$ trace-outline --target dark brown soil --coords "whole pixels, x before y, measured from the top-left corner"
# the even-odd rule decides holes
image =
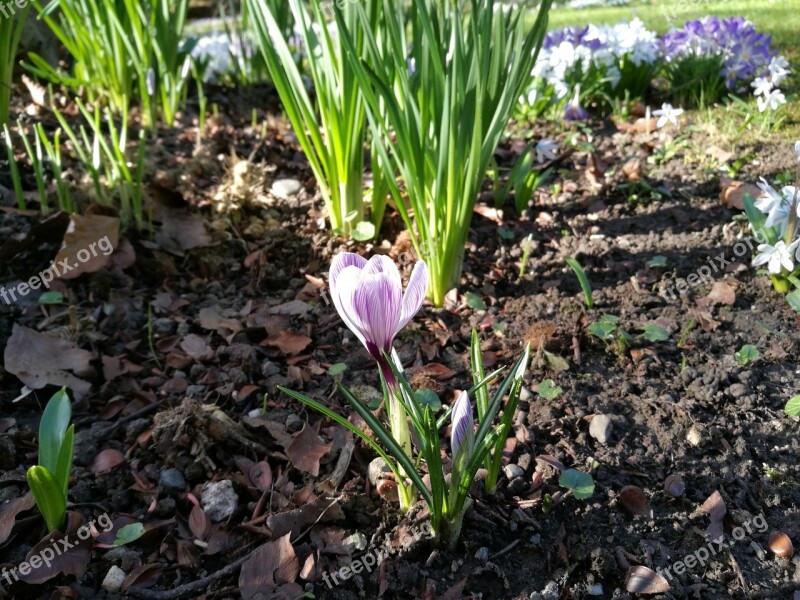
[[[380,387],[372,361],[341,322],[323,289],[332,255],[341,250],[399,254],[398,222],[388,222],[380,245],[345,245],[322,228],[313,179],[286,126],[273,117],[264,143],[248,126],[254,94],[219,98],[222,115],[211,127],[200,155],[192,156],[196,134],[164,132],[152,155],[150,194],[155,206],[188,203],[212,233],[212,244],[177,255],[143,237],[129,235],[137,261],[128,268],[114,266],[60,285],[67,306],[42,309],[33,294],[11,307],[0,302],[0,346],[6,347],[14,323],[69,340],[94,354],[91,392],[73,405],[77,434],[71,508],[88,520],[106,512],[119,524],[141,520],[149,533],[120,550],[93,548],[84,577],[58,576],[40,585],[2,584],[7,598],[169,598],[171,589],[210,577],[181,598],[240,598],[239,585],[253,573],[228,566],[288,531],[302,570],[293,593],[264,591],[260,597],[362,598],[627,598],[625,572],[637,564],[661,571],[705,548],[710,517],[699,509],[717,491],[727,509],[722,525],[728,547],[670,580],[670,591],[652,598],[789,599],[800,586],[800,558],[775,558],[767,540],[777,530],[800,544],[800,446],[796,423],[782,408],[800,388],[800,318],[743,257],[733,256],[741,230],[719,197],[719,175],[694,161],[705,140],[662,165],[647,164],[657,138],[646,140],[598,122],[593,129],[594,156],[579,150],[557,165],[556,186],[540,190],[526,214],[480,212],[473,218],[460,292],[473,291],[489,305],[486,311],[469,308],[462,296],[441,311],[426,306],[395,343],[407,367],[438,363],[454,373],[421,370],[416,383],[434,389],[446,403],[467,384],[468,335],[477,326],[487,362],[510,365],[528,341],[537,350],[507,459],[525,472],[510,482],[503,476],[496,496],[478,497],[465,519],[462,541],[453,553],[433,546],[426,538],[410,541],[425,515],[402,516],[367,483],[371,452],[359,443],[336,491],[328,483],[348,442],[342,431],[277,392],[276,385],[292,386],[347,414],[327,368],[345,362],[345,385]],[[35,434],[42,407],[55,388],[42,389],[13,404],[23,384],[1,368],[0,498],[8,500],[25,495],[24,471],[36,458]],[[192,508],[207,481],[231,480],[239,501],[231,516],[198,532]],[[0,282],[24,280],[46,267],[62,242],[57,237],[3,259]],[[14,568],[46,533],[34,510],[23,513],[0,551],[1,567]],[[330,447],[315,477],[294,465],[286,447],[308,421]],[[588,501],[567,497],[552,506],[559,473],[537,457],[594,474],[596,490]],[[702,284],[671,300],[664,292],[722,253],[731,263],[712,276],[731,285]],[[587,327],[606,313],[615,315],[634,341],[620,352],[588,334]],[[764,142],[759,166],[748,166],[736,177],[750,182],[791,168],[791,157]],[[388,552],[380,567],[329,588],[321,578],[367,553]],[[639,156],[650,188],[663,187],[670,195],[635,200],[621,165]],[[31,230],[40,217],[8,208],[0,214],[0,245]],[[127,573],[148,562],[126,595],[104,592],[100,584],[113,563]],[[325,496],[339,497],[339,509],[287,526],[288,511],[311,506]],[[576,256],[592,281],[595,307],[589,311],[565,256]],[[268,193],[273,181],[285,177],[300,179],[305,189],[286,201]],[[255,150],[244,187],[235,187],[227,157],[250,155]],[[92,461],[105,449],[119,450],[125,459],[103,475]],[[604,444],[589,434],[590,420],[601,413],[614,425]],[[632,515],[625,486],[638,486],[647,498],[646,515]],[[641,325],[655,323],[670,333],[668,341],[650,342],[639,336]],[[254,479],[251,464],[268,461],[273,483],[265,492]],[[170,490],[159,478],[173,466],[187,481],[184,490]],[[550,377],[564,392],[549,401],[536,394],[538,383]],[[746,343],[758,347],[760,358],[742,367],[733,355]],[[534,234],[527,275],[519,277],[519,261],[527,235]],[[312,340],[291,350],[274,342],[288,331]],[[680,474],[686,493],[677,498],[665,493],[665,479]],[[209,347],[205,356],[187,355],[186,336]],[[566,360],[567,369],[557,373],[543,352]],[[569,132],[551,123],[546,134],[563,142]],[[508,142],[500,159],[509,162],[521,144]],[[0,184],[7,185],[5,164],[0,162]],[[256,416],[266,394],[266,415]]]

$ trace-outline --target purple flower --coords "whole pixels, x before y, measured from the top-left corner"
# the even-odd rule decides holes
[[[459,462],[470,455],[474,442],[473,415],[469,397],[466,391],[462,391],[457,399],[451,414],[452,431],[451,434],[451,448],[453,460]]]
[[[413,318],[421,306],[428,290],[428,268],[422,260],[416,262],[404,295],[399,270],[390,258],[378,255],[374,256],[368,261],[358,254],[342,252],[334,258],[330,271],[331,295],[335,306],[342,319],[375,359],[384,364],[383,352],[390,353],[395,335]]]
[[[579,95],[580,91],[579,87],[577,87],[573,99],[569,102],[567,104],[565,108],[565,120],[569,122],[576,121],[587,121],[589,116],[586,110],[580,106]]]

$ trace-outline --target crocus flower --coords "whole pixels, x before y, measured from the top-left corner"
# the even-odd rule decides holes
[[[661,109],[653,111],[654,116],[659,117],[656,125],[659,129],[665,126],[668,122],[671,123],[677,127],[679,123],[677,117],[684,113],[683,109],[675,108],[670,103],[663,103]]]
[[[400,274],[394,262],[389,257],[377,255],[368,260],[355,253],[341,252],[334,258],[330,271],[330,281],[331,295],[337,311],[347,326],[358,338],[373,357],[384,364],[383,352],[390,353],[395,336],[413,317],[421,307],[428,289],[428,269],[423,260],[417,260],[404,295]]]
[[[565,121],[584,121],[588,120],[588,112],[580,106],[579,97],[579,89],[576,89],[573,99],[568,103],[565,109]]]
[[[799,163],[800,161],[800,141],[797,141],[795,144],[794,148],[796,155],[797,153],[797,159]]]
[[[794,270],[794,264],[792,258],[792,252],[794,252],[800,240],[796,241],[787,247],[783,240],[776,242],[775,246],[768,244],[760,244],[757,249],[758,253],[753,260],[753,265],[758,266],[766,264],[770,273],[777,275],[781,273],[783,268],[790,272]]]
[[[469,397],[466,391],[462,391],[456,401],[451,414],[451,422],[452,426],[451,439],[451,448],[453,460],[458,463],[469,455],[472,449],[474,442],[473,417],[472,409]]]

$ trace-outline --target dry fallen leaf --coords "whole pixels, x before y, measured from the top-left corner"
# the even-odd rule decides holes
[[[648,567],[640,566],[634,566],[628,572],[626,578],[626,590],[630,593],[652,594],[668,592],[670,588],[669,584],[665,578]]]
[[[91,539],[81,540],[74,532],[68,533],[57,531],[47,535],[28,552],[25,559],[29,564],[32,557],[42,557],[43,551],[56,547],[61,548],[65,546],[62,540],[67,540],[67,544],[72,546],[53,557],[48,564],[40,562],[39,568],[33,569],[26,575],[19,574],[21,580],[34,585],[43,583],[59,575],[73,575],[79,579],[85,574],[90,559]]]
[[[723,520],[727,512],[727,507],[720,493],[716,490],[703,504],[700,510],[704,513],[708,514],[710,518],[710,524],[706,531],[709,540],[715,542],[720,541],[723,537]]]
[[[275,599],[284,597],[280,588],[287,584],[294,584],[300,570],[298,559],[290,541],[290,534],[286,534],[279,539],[265,544],[255,551],[251,557],[243,563],[238,582],[240,593],[243,600],[253,600],[265,598]],[[303,590],[298,585],[299,591],[298,597],[303,596]]]
[[[61,279],[71,279],[76,278],[82,274],[96,272],[105,267],[111,259],[111,255],[118,245],[119,241],[119,230],[120,222],[117,218],[93,214],[88,214],[84,216],[71,215],[69,224],[64,236],[62,245],[55,259],[55,267]]]
[[[300,470],[309,473],[314,476],[319,475],[319,460],[330,451],[332,446],[328,444],[324,444],[312,427],[305,423],[303,429],[295,435],[291,443],[286,450],[286,454],[292,464]]]
[[[312,341],[311,338],[299,333],[285,330],[283,330],[276,335],[268,337],[263,343],[265,345],[278,348],[283,354],[294,355],[301,353]]]
[[[4,544],[12,532],[17,514],[31,509],[35,506],[35,502],[31,493],[27,493],[25,496],[12,499],[0,505],[0,544]]]
[[[763,194],[757,186],[733,180],[723,176],[720,180],[720,199],[728,208],[740,210],[744,210],[744,196],[748,193],[754,200],[758,198]]]
[[[714,282],[708,295],[697,300],[696,303],[703,308],[708,309],[719,304],[732,305],[736,302],[736,294],[737,284],[735,280],[729,279],[724,279]]]
[[[161,226],[155,235],[155,242],[161,248],[177,256],[183,256],[185,251],[200,247],[209,246],[212,242],[211,236],[207,233],[203,219],[186,211],[163,208],[159,212]]]
[[[214,352],[204,338],[195,334],[189,334],[181,341],[180,345],[181,349],[190,357],[197,361],[206,361],[212,359],[214,356]]]
[[[47,385],[65,386],[73,391],[76,399],[80,399],[92,387],[89,383],[77,376],[93,375],[94,371],[89,363],[93,358],[93,354],[77,347],[73,342],[43,334],[15,323],[4,353],[5,369],[10,373],[17,376],[25,385],[34,390],[42,389]]]
[[[682,496],[685,491],[686,486],[680,474],[672,474],[665,479],[664,486],[665,493],[672,497],[676,498]]]
[[[341,521],[345,519],[345,515],[337,500],[326,497],[320,497],[298,509],[281,512],[270,516],[267,520],[267,525],[273,536],[279,537],[288,533],[295,537],[307,529],[313,524],[318,523]]]
[[[117,466],[123,463],[125,460],[123,453],[116,449],[110,448],[102,451],[93,459],[89,467],[90,471],[96,475],[102,475],[110,472]]]

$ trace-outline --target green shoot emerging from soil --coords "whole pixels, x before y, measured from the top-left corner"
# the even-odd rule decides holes
[[[66,512],[66,504],[68,485],[72,466],[74,443],[74,425],[69,425],[71,414],[70,400],[64,388],[51,398],[46,407],[40,423],[39,434],[39,465],[31,467],[27,473],[27,479],[36,503],[46,522],[49,531],[58,530],[63,523]]]

